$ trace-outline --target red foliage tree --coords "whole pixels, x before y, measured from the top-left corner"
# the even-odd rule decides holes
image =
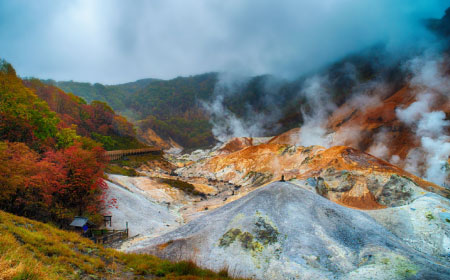
[[[134,137],[135,133],[133,125],[124,117],[119,115],[115,115],[117,116],[114,116],[113,123],[112,122],[113,129],[117,134],[121,136],[125,136]]]
[[[0,209],[17,214],[41,220],[52,220],[56,222],[63,222],[71,218],[75,215],[94,215],[99,213],[112,203],[114,206],[115,200],[105,202],[105,193],[107,186],[103,179],[103,169],[106,162],[104,150],[98,147],[87,150],[81,148],[81,144],[77,144],[68,148],[56,151],[52,150],[46,153],[42,159],[37,153],[22,143],[0,142]]]
[[[56,184],[48,184],[54,187],[48,190],[51,193],[49,194],[54,200],[52,204],[77,209],[78,216],[85,212],[94,213],[100,212],[104,206],[104,194],[107,186],[103,179],[103,169],[106,162],[106,158],[103,149],[95,147],[91,150],[83,150],[80,145],[75,145],[63,150],[47,152],[43,161],[46,165],[55,165],[60,167],[63,175],[63,181]]]
[[[36,163],[38,160],[38,154],[30,149],[25,144],[21,143],[0,142],[0,209],[1,209],[23,215],[26,201],[25,195],[27,192],[27,187],[29,178],[37,173]]]

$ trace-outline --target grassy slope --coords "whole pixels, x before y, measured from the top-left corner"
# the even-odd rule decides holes
[[[75,233],[57,229],[51,225],[42,223],[0,211],[0,279],[92,279],[230,279],[225,272],[216,273],[198,268],[194,264],[187,262],[172,263],[149,255],[126,254],[111,249],[107,249],[88,240]]]

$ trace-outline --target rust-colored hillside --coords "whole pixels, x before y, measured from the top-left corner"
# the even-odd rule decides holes
[[[231,182],[235,184],[242,185],[249,190],[272,181],[280,180],[283,174],[286,180],[295,179],[305,181],[316,188],[317,192],[335,202],[351,207],[362,209],[375,209],[406,204],[413,199],[415,195],[425,190],[437,193],[446,197],[450,197],[450,191],[442,187],[426,181],[387,162],[356,149],[344,146],[337,146],[327,149],[320,146],[305,147],[283,144],[268,143],[248,147],[229,154],[221,154],[181,169],[181,175],[188,177],[204,177]]]

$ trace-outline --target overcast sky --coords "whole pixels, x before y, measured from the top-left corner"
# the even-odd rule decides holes
[[[386,43],[391,49],[402,49],[405,43],[421,34],[420,18],[441,17],[449,4],[449,0],[313,0],[274,1],[262,0],[123,0],[75,0],[69,1],[53,0],[0,0],[0,56],[12,63],[20,76],[108,83],[120,83],[148,77],[159,78],[171,78],[181,75],[190,75],[213,71],[228,71],[252,75],[268,73],[287,77],[291,77],[324,65],[346,54],[380,42]]]

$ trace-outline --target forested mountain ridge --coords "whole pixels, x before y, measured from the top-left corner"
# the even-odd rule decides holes
[[[213,130],[214,125],[230,117],[235,117],[244,123],[244,128],[264,118],[264,123],[258,132],[262,135],[251,135],[251,129],[248,129],[249,136],[272,136],[303,124],[304,112],[310,111],[312,106],[303,91],[312,76],[327,76],[327,89],[330,93],[330,101],[339,106],[370,81],[385,80],[394,91],[400,87],[404,76],[399,62],[385,65],[375,62],[385,56],[385,50],[379,45],[365,51],[348,56],[340,61],[314,73],[301,76],[297,79],[287,80],[270,75],[265,75],[241,78],[238,82],[227,82],[226,73],[208,73],[187,77],[179,77],[169,80],[146,79],[120,85],[108,85],[81,83],[71,81],[59,82],[45,79],[44,83],[51,84],[90,101],[95,99],[106,102],[116,111],[132,119],[139,129],[144,132],[150,128],[166,140],[172,139],[186,148],[197,148],[210,146],[216,142]],[[214,107],[216,100],[220,100],[221,108]]]
[[[156,79],[144,79],[133,82],[117,85],[105,85],[98,83],[93,84],[89,83],[69,81],[64,81],[58,82],[50,79],[48,80],[43,80],[44,83],[56,86],[65,91],[74,93],[89,102],[96,100],[106,102],[117,110],[126,108],[124,106],[123,100],[128,95],[144,88],[151,83],[158,80]]]
[[[143,133],[150,128],[167,141],[171,139],[188,148],[200,148],[212,145],[221,137],[215,129],[217,126],[227,136],[273,136],[302,125],[306,116],[317,107],[325,107],[324,115],[330,115],[331,111],[340,106],[356,95],[372,95],[375,90],[383,90],[386,96],[392,95],[407,84],[408,77],[413,74],[408,67],[411,58],[423,54],[419,47],[394,55],[382,43],[352,53],[324,67],[289,80],[270,75],[236,77],[226,73],[213,72],[186,77],[178,77],[170,80],[152,79],[144,79],[124,84],[112,85],[81,83],[72,81],[58,82],[51,80],[44,81],[83,98],[88,101],[98,100],[106,102],[116,111],[132,120]],[[448,24],[450,15],[449,8],[441,19],[429,19],[424,23],[435,35],[431,43],[438,50],[440,44],[448,49]],[[242,127],[240,133],[233,133],[233,124],[236,120]],[[322,88],[314,88],[316,81]],[[318,95],[312,91],[326,92]],[[312,96],[317,96],[311,103]]]
[[[56,112],[61,121],[59,125],[68,128],[74,126],[77,133],[82,136],[89,137],[102,144],[106,150],[128,149],[145,147],[145,145],[136,140],[134,126],[124,117],[115,113],[111,107],[106,103],[101,101],[92,101],[89,105],[83,98],[67,93],[55,86],[46,84],[37,79],[27,79],[23,81],[25,86],[33,90],[39,98],[47,102],[51,110]]]
[[[207,146],[214,142],[211,132],[211,126],[207,119],[207,115],[200,107],[196,101],[208,99],[213,92],[217,74],[209,73],[185,78],[180,77],[168,81],[153,79],[146,79],[119,85],[107,85],[71,82],[56,82],[48,79],[43,82],[57,86],[67,92],[71,92],[89,101],[94,99],[106,102],[116,111],[136,121],[141,129],[153,128],[161,136],[167,139],[171,138],[186,147],[195,146]]]

